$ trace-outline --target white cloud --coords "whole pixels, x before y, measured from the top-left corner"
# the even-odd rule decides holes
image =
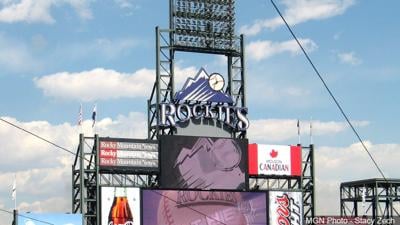
[[[343,14],[347,9],[356,2],[353,0],[283,0],[282,2],[286,7],[283,12],[283,16],[290,25],[294,25],[312,20],[320,20],[325,19],[339,15]],[[275,17],[275,18],[263,20],[259,20],[255,21],[252,25],[248,25],[241,27],[240,32],[249,35],[255,35],[262,31],[265,28],[273,29],[283,25],[283,20],[279,17]]]
[[[109,70],[101,68],[97,68],[89,71],[78,72],[76,73],[62,72],[45,76],[38,78],[34,78],[35,85],[43,91],[46,96],[49,96],[62,99],[86,101],[105,100],[126,97],[132,98],[135,97],[149,97],[155,81],[155,70],[143,68],[133,73],[121,73],[113,70]],[[194,67],[182,68],[177,67],[175,70],[177,88],[189,76],[193,76],[197,73],[197,69]]]
[[[0,205],[2,209],[11,208],[13,204],[10,194],[14,173],[17,173],[17,184],[18,206],[21,211],[48,212],[67,212],[71,210],[71,166],[74,156],[64,152],[44,142],[22,132],[0,121],[0,149],[2,153],[7,152],[7,160],[2,160],[0,179]],[[317,213],[331,215],[337,213],[339,209],[339,186],[341,182],[358,179],[363,179],[380,176],[359,143],[345,147],[326,146],[322,147],[316,146],[315,153],[315,158]],[[146,138],[146,117],[143,113],[132,112],[127,115],[121,115],[114,119],[110,118],[99,119],[95,129],[100,136],[136,138]],[[52,141],[73,151],[77,149],[79,128],[76,126],[66,123],[56,125],[43,121],[20,122],[14,118],[1,117],[31,131],[47,138]],[[253,120],[249,133],[249,138],[259,137],[257,140],[265,143],[276,140],[283,140],[285,136],[295,137],[297,130],[296,125],[297,121],[292,119],[282,120],[275,120]],[[388,178],[398,176],[397,160],[400,156],[400,144],[373,144],[367,140],[366,144]],[[313,121],[314,135],[333,135],[346,129],[346,124],[339,122],[329,122]],[[83,125],[85,136],[93,136],[90,120],[85,120]],[[0,215],[1,221],[10,221],[12,217],[5,215]],[[369,122],[356,122],[356,126],[366,126]],[[302,129],[308,127],[308,122],[302,121]],[[268,126],[268,130],[257,131]]]
[[[340,184],[344,182],[382,177],[362,147],[360,143],[356,143],[346,147],[318,146],[314,146],[315,184],[316,215],[340,215]],[[368,141],[364,142],[376,161],[385,174],[386,178],[396,178],[398,175],[398,167],[396,159],[400,157],[400,144],[377,144],[375,145]]]
[[[55,23],[55,21],[49,12],[52,4],[52,2],[48,0],[23,0],[19,2],[10,2],[3,7],[0,11],[0,21],[10,23],[23,21],[30,22]]]
[[[266,40],[267,41],[258,41],[252,42],[246,46],[246,51],[249,58],[258,61],[272,56],[278,54],[286,52],[293,54],[298,54],[301,50],[295,40],[291,40],[282,42],[274,42]],[[298,39],[307,52],[311,52],[317,49],[318,47],[315,42],[309,39]]]
[[[134,2],[131,0],[114,0],[115,3],[121,8],[133,8],[134,6]]]
[[[75,99],[85,101],[104,100],[125,97],[145,97],[149,96],[152,87],[155,80],[155,75],[154,70],[145,69],[141,69],[133,73],[121,73],[113,70],[109,70],[101,68],[97,68],[92,70],[75,73],[63,72],[49,75],[34,79],[36,86],[43,90],[44,94],[48,96],[65,99]]]
[[[22,42],[17,40],[11,39],[0,33],[0,66],[4,73],[4,70],[7,70],[15,72],[20,72],[33,71],[37,70],[41,67],[41,63],[32,55],[29,49],[26,44]]]
[[[58,6],[64,4],[71,5],[69,6],[73,7],[80,17],[84,19],[88,19],[92,18],[92,14],[90,8],[89,9],[90,0],[21,0],[19,1],[15,0],[11,1],[3,1],[2,7],[0,10],[0,22],[11,23],[19,22],[38,23],[45,23],[50,24],[55,22],[55,20],[51,14],[51,7]]]
[[[93,17],[92,12],[90,9],[90,3],[93,1],[91,0],[63,0],[60,2],[64,2],[67,4],[71,5],[80,17],[80,18],[85,19],[92,19]],[[53,0],[56,1],[56,2],[61,0]]]
[[[19,210],[23,211],[46,212],[70,212],[71,208],[71,167],[74,159],[74,155],[63,151],[43,141],[38,139],[0,121],[0,152],[7,155],[0,165],[1,174],[0,175],[0,205],[1,209],[12,208],[14,204],[11,198],[11,189],[15,172],[17,175],[17,201]],[[49,140],[74,152],[76,151],[78,145],[80,129],[77,126],[66,123],[54,125],[44,121],[20,122],[14,118],[6,117],[2,118],[41,136]],[[119,115],[116,119],[106,118],[99,119],[96,125],[96,133],[103,137],[109,136],[114,137],[137,138],[146,138],[146,117],[143,113],[132,112],[127,115]],[[85,120],[83,124],[83,129],[85,136],[93,136],[93,132],[90,120]],[[11,217],[0,214],[0,220],[4,222],[11,220]]]
[[[175,86],[176,90],[180,89],[186,81],[188,77],[192,77],[192,78],[197,74],[199,69],[193,66],[192,66],[184,68],[178,67],[175,68],[175,76],[176,84]]]
[[[248,137],[251,142],[258,141],[262,141],[267,143],[280,142],[292,139],[297,137],[297,120],[289,119],[261,119],[257,120],[250,120],[250,127],[248,133]],[[328,135],[332,136],[341,132],[348,128],[347,123],[343,122],[328,121],[326,122],[315,120],[312,121],[313,136],[321,136]],[[300,127],[302,134],[309,133],[309,129],[310,121],[300,121]],[[357,127],[363,127],[369,125],[369,121],[354,121],[353,125]]]
[[[335,40],[339,40],[341,38],[342,34],[342,32],[337,32],[339,33],[334,34],[333,39]]]
[[[350,181],[382,177],[369,157],[359,142],[346,147],[317,147],[315,151],[315,170],[317,179],[316,180],[316,201],[317,214],[322,215],[335,215],[339,213],[340,207],[339,198],[340,200],[340,183]],[[400,144],[373,144],[367,140],[365,143],[376,161],[383,171],[388,179],[398,177],[396,160],[392,160],[400,157]]]
[[[131,38],[121,38],[115,39],[99,38],[97,39],[86,42],[82,42],[69,45],[70,46],[63,47],[59,50],[61,55],[69,57],[72,60],[77,60],[96,57],[101,57],[102,59],[106,59],[110,60],[122,57],[126,54],[132,52],[132,49],[141,43],[135,39]]]
[[[362,60],[358,58],[354,52],[345,52],[343,53],[338,53],[338,57],[341,62],[347,64],[354,65],[358,65],[362,63]]]
[[[102,119],[96,123],[96,133],[102,136],[118,137],[137,138],[147,138],[147,118],[144,114],[136,112],[130,112],[127,116],[123,115],[119,115],[116,119],[106,118]],[[91,126],[91,121],[86,121],[87,124],[84,124],[85,127],[90,129],[85,133],[90,133]]]

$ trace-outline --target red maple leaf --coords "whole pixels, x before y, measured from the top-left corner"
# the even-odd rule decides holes
[[[272,150],[270,153],[271,158],[273,158],[277,157],[278,153],[278,152],[273,149]]]

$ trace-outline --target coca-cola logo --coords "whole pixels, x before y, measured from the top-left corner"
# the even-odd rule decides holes
[[[134,225],[133,221],[128,221],[122,224],[114,224],[113,221],[111,221],[107,224],[110,225]]]

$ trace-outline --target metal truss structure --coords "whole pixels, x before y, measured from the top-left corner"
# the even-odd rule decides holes
[[[148,140],[157,140],[162,135],[176,135],[176,128],[169,126],[160,126],[160,103],[174,103],[175,87],[175,56],[177,52],[184,52],[225,56],[227,60],[227,87],[222,91],[233,97],[233,107],[246,107],[245,58],[244,39],[243,35],[235,36],[234,27],[235,23],[234,16],[234,0],[170,0],[170,22],[169,29],[161,29],[156,26],[156,80],[147,103],[148,113]],[[83,213],[83,225],[91,225],[100,224],[100,192],[101,186],[118,186],[145,187],[158,186],[158,174],[124,174],[106,173],[99,171],[97,154],[99,149],[99,137],[85,137],[81,134],[78,148],[72,170],[72,213]],[[312,144],[308,147],[302,147],[302,177],[250,177],[250,190],[258,189],[263,190],[267,189],[292,190],[303,191],[303,205],[304,217],[314,217],[315,213],[314,182],[314,148]],[[246,131],[230,130],[231,138],[246,138]]]
[[[156,183],[156,175],[142,174],[124,174],[112,173],[112,171],[104,172],[99,170],[97,153],[98,149],[99,138],[96,134],[95,137],[85,137],[81,133],[79,144],[72,169],[72,213],[81,213],[83,218],[82,225],[96,225],[101,224],[100,219],[100,188],[103,186],[111,186],[116,187],[120,186],[127,187],[153,187]]]
[[[309,147],[302,146],[302,177],[259,176],[251,176],[249,182],[250,190],[287,190],[302,191],[303,199],[303,213],[305,221],[313,221],[311,220],[315,215],[315,194],[314,153],[314,145],[307,146]],[[306,218],[310,218],[309,220]]]
[[[198,0],[170,0],[170,29],[162,29],[156,28],[156,80],[151,93],[148,103],[148,139],[152,140],[157,139],[161,135],[172,135],[175,133],[174,128],[166,126],[159,126],[160,116],[159,104],[164,103],[172,103],[174,100],[175,88],[174,84],[175,76],[174,68],[176,52],[186,52],[219,55],[227,56],[227,68],[228,84],[225,92],[233,98],[235,107],[246,107],[245,90],[245,66],[243,36],[234,36],[234,2],[233,0],[212,0],[202,2]],[[245,138],[247,132],[241,131],[239,132],[232,132],[232,137]],[[221,35],[227,33],[227,35]]]
[[[365,180],[361,180],[341,183],[340,188],[340,194],[341,216],[370,216],[374,219],[379,218],[391,218],[400,216],[400,179],[369,179]]]

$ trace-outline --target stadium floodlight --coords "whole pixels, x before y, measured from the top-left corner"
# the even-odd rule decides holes
[[[171,8],[173,9],[171,16],[171,28],[174,32],[173,39],[173,44],[178,47],[186,47],[209,48],[220,50],[235,50],[234,46],[235,38],[234,30],[235,24],[234,0],[170,0],[170,4],[173,4]]]

